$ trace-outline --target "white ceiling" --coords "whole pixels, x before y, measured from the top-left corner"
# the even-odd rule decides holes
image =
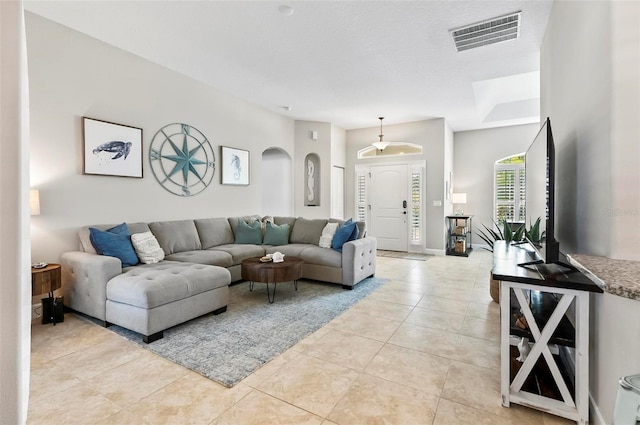
[[[329,122],[346,129],[378,126],[378,116],[385,116],[385,124],[444,117],[454,131],[539,122],[539,51],[553,2],[545,0],[513,1],[227,1],[24,1],[26,9],[275,112],[297,119]],[[523,13],[519,39],[457,53],[448,30],[519,10]],[[279,12],[280,5],[292,6],[294,13],[288,16]]]

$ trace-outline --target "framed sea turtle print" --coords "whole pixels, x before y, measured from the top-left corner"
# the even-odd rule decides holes
[[[249,151],[223,146],[221,146],[221,183],[225,185],[250,185],[250,176],[249,174],[250,168],[249,157],[250,159]]]
[[[83,117],[82,121],[83,127],[83,135],[84,161],[83,174],[92,175],[120,176],[124,177],[143,178],[142,157],[142,129],[134,127],[91,118]]]

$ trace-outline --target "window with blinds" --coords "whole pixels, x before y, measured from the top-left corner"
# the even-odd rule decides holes
[[[494,175],[495,177],[495,220],[498,222],[506,221],[511,222],[525,222],[525,178],[524,155],[520,154],[497,161],[495,165]]]
[[[367,220],[368,205],[367,200],[367,172],[363,171],[358,171],[356,177],[356,211],[357,221],[362,221],[366,222]]]
[[[411,172],[410,188],[411,192],[411,198],[410,221],[409,225],[410,229],[410,238],[412,244],[421,244],[422,240],[422,207],[421,209],[422,201],[422,169],[413,169]]]

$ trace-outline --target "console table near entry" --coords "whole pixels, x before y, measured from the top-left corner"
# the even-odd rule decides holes
[[[497,240],[494,249],[492,277],[500,282],[501,376],[501,388],[502,404],[505,408],[514,403],[540,410],[575,421],[580,424],[588,424],[589,408],[589,294],[604,292],[601,288],[581,272],[556,265],[545,265],[522,267],[517,265],[537,259],[537,254],[526,244],[514,246]],[[536,370],[545,365],[547,374],[551,375],[559,393],[557,397],[532,392],[530,383]],[[512,373],[511,368],[512,363],[511,346],[520,340],[511,336],[527,337],[534,342],[526,359],[517,372]],[[575,373],[569,373],[563,366],[559,356],[554,356],[553,352],[559,353],[559,346],[575,347]],[[513,311],[520,311],[528,323],[528,329],[522,329],[514,325]],[[571,303],[575,304],[575,329],[565,315]],[[568,265],[566,258],[560,258]]]
[[[455,215],[451,216],[446,216],[447,228],[447,236],[446,255],[463,256],[468,257],[472,250],[472,221],[473,215]]]

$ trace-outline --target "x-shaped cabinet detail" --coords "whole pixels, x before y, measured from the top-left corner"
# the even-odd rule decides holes
[[[588,424],[588,384],[589,310],[589,292],[570,289],[507,281],[500,281],[501,326],[501,385],[502,405],[506,407],[513,403],[531,407],[575,421],[580,424]],[[571,391],[561,372],[559,364],[550,347],[555,346],[551,342],[571,304],[575,305],[575,343],[573,391]],[[511,325],[512,319],[512,292],[515,296],[521,313],[525,318],[533,343],[526,358],[512,380],[511,375],[511,346],[513,342]],[[552,398],[526,391],[522,387],[541,357],[545,360],[550,373],[560,393],[562,400]],[[541,329],[534,315],[526,291],[537,291],[548,294],[557,294],[557,303]]]

